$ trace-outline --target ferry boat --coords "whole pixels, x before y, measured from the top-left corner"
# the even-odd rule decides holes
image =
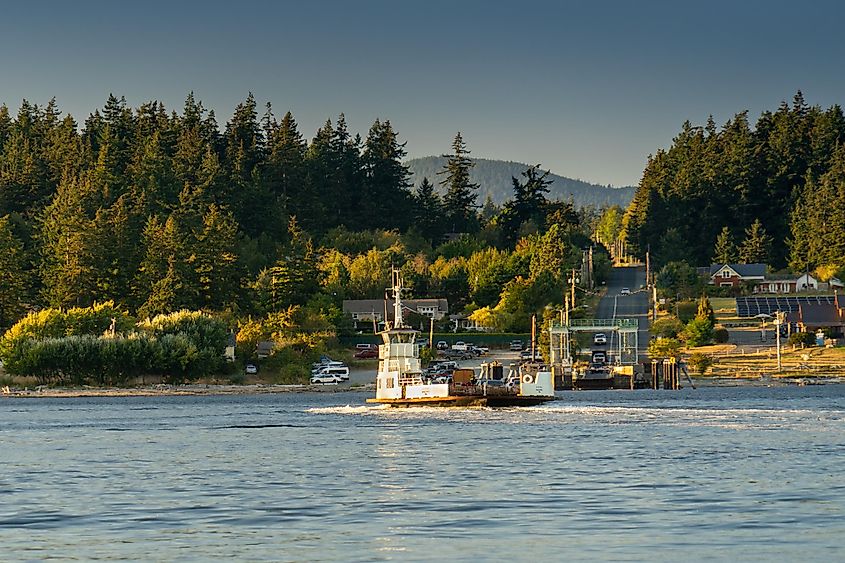
[[[456,407],[479,406],[498,407],[533,406],[555,399],[552,373],[538,365],[530,366],[521,366],[511,371],[507,380],[503,376],[503,367],[495,363],[483,365],[480,377],[454,378],[449,382],[436,383],[423,377],[417,337],[418,331],[403,324],[402,283],[400,272],[394,269],[392,273],[392,295],[394,302],[394,322],[386,324],[386,329],[379,333],[384,341],[379,347],[379,364],[376,381],[376,398],[367,399],[367,403],[376,403],[398,407],[421,406],[452,406]]]

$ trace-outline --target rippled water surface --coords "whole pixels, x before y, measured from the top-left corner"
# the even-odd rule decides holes
[[[832,385],[797,388],[710,388],[672,392],[589,392],[563,394],[558,402],[524,410],[394,410],[363,406],[366,394],[323,393],[264,396],[0,400],[0,557],[3,561],[52,559],[369,561],[374,560],[734,560],[833,561],[845,558],[845,387]]]

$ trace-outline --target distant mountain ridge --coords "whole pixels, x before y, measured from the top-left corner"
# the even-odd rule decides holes
[[[613,187],[594,184],[549,173],[548,179],[553,181],[549,188],[548,198],[553,200],[573,198],[576,207],[612,205],[628,206],[635,192],[636,187]],[[512,176],[523,181],[522,173],[530,166],[523,163],[507,161],[483,159],[472,159],[476,163],[471,172],[472,181],[480,184],[478,204],[483,204],[489,194],[495,203],[500,205],[513,197]],[[416,188],[426,176],[442,195],[444,190],[438,183],[444,178],[439,172],[443,170],[447,158],[438,155],[411,159],[406,162],[412,175],[410,180]]]

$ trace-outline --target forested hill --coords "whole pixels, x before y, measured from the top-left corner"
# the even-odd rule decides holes
[[[808,105],[799,91],[791,104],[784,102],[774,111],[763,111],[753,126],[747,111],[741,111],[719,128],[711,118],[703,127],[686,122],[668,150],[659,150],[649,159],[638,189],[625,217],[625,232],[630,248],[642,255],[648,247],[658,263],[685,261],[693,266],[719,262],[763,262],[778,270],[789,265],[794,271],[815,270],[825,280],[834,272],[845,273],[845,114],[838,104],[825,109]]]
[[[568,199],[571,193],[576,207],[614,205],[625,207],[629,204],[635,191],[634,187],[616,188],[594,184],[553,174],[547,178],[553,181],[550,187],[549,199]],[[498,206],[513,197],[512,176],[521,179],[521,174],[528,168],[526,164],[508,161],[481,159],[472,159],[475,165],[471,171],[472,181],[480,185],[479,194],[479,202],[485,202],[488,193]],[[442,171],[447,157],[430,156],[410,160],[406,162],[412,175],[411,180],[416,188],[426,176],[436,187],[443,177],[437,173]],[[443,188],[438,187],[442,194]]]

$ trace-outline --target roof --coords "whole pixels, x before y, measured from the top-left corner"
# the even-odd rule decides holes
[[[388,318],[392,318],[394,302],[381,299],[366,299],[364,300],[344,300],[342,306],[344,313],[378,313],[383,314],[386,308],[388,312]],[[416,312],[419,307],[437,307],[438,311],[448,312],[448,299],[426,298],[424,299],[406,299],[402,301],[404,309]]]
[[[802,303],[799,308],[800,316],[800,321],[804,326],[812,328],[841,326],[844,323],[839,310],[834,304],[806,304]]]
[[[766,274],[767,265],[760,263],[755,263],[751,264],[711,264],[709,271],[710,278],[725,266],[727,266],[733,270],[743,278],[752,278],[750,277],[764,278]]]

